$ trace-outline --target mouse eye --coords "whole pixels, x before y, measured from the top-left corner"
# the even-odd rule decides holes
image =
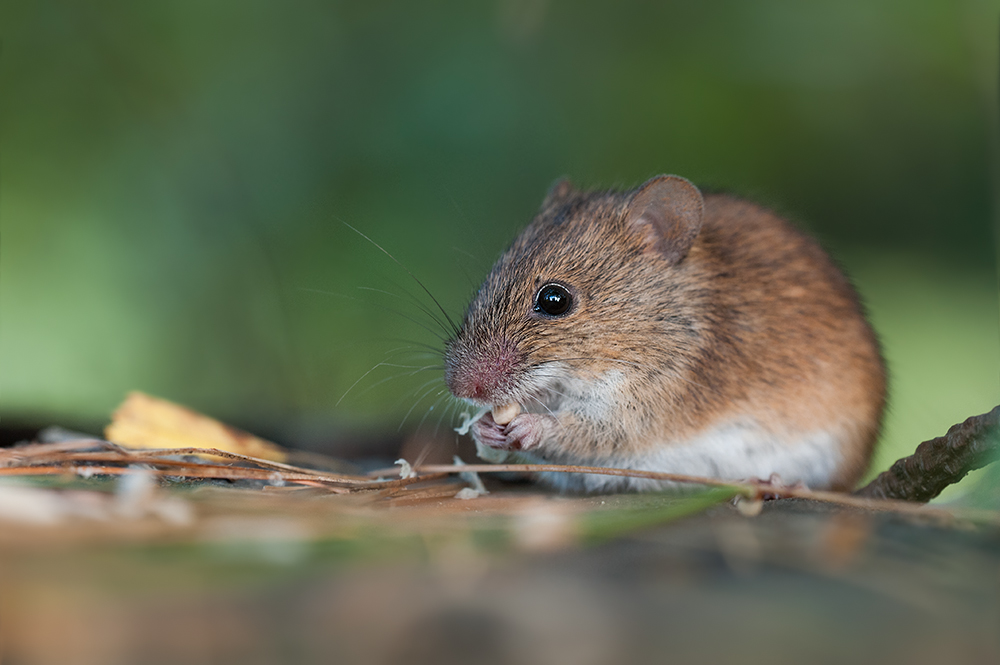
[[[535,299],[534,311],[543,313],[547,315],[555,317],[564,315],[570,310],[572,303],[572,296],[566,288],[558,284],[545,284],[538,292]]]

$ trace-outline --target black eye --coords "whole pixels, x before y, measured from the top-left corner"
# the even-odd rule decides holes
[[[535,302],[534,311],[541,312],[550,316],[561,316],[565,314],[569,311],[572,304],[572,297],[566,288],[557,284],[547,284],[538,291]]]

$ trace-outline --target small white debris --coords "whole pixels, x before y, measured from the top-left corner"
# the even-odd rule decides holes
[[[164,521],[177,526],[187,526],[193,523],[194,519],[194,512],[191,506],[188,502],[178,498],[172,497],[161,497],[152,504],[149,508],[149,512]]]
[[[576,537],[573,527],[573,521],[565,508],[552,502],[541,502],[528,506],[516,515],[512,528],[515,541],[522,549],[533,551],[549,551],[558,549],[574,541]]]
[[[474,472],[466,471],[458,474],[460,479],[470,484],[472,486],[461,490],[455,497],[461,499],[472,499],[489,493],[478,474]],[[457,466],[465,466],[465,464],[457,454],[453,458],[453,463]]]
[[[277,487],[284,487],[286,483],[281,473],[277,471],[275,471],[269,475],[268,480],[271,485]]]
[[[762,512],[763,500],[759,498],[751,499],[739,494],[735,499],[735,506],[738,512],[745,517],[755,517]]]
[[[47,489],[7,482],[0,483],[0,523],[9,521],[48,526],[60,524],[70,520],[107,521],[117,519],[140,519],[151,515],[176,526],[185,526],[194,522],[194,512],[190,504],[181,498],[168,496],[158,488],[155,476],[147,469],[133,467],[118,480],[114,495],[96,491]]]
[[[521,413],[521,406],[517,402],[513,402],[498,407],[494,406],[492,410],[492,415],[495,422],[500,425],[505,425],[509,423]]]
[[[55,491],[3,482],[0,486],[0,521],[13,521],[32,524],[51,525],[62,521],[66,513],[65,501]]]
[[[474,414],[470,415],[467,411],[460,414],[462,421],[459,427],[454,428],[457,433],[461,435],[465,435],[469,433],[472,425],[480,419],[484,415],[491,410],[490,407],[483,407]]]
[[[50,426],[43,429],[37,433],[36,438],[39,442],[46,443],[55,443],[71,441],[95,441],[100,440],[96,436],[79,432],[56,426]]]
[[[287,515],[274,518],[248,517],[218,517],[202,522],[200,530],[206,540],[212,543],[217,555],[239,561],[250,561],[259,560],[282,565],[293,565],[302,561],[310,553],[310,542],[318,536],[305,521]]]
[[[66,517],[78,517],[98,521],[108,521],[114,518],[113,509],[113,498],[102,492],[82,490],[58,491],[58,495],[63,503],[63,512]]]
[[[410,464],[405,459],[401,458],[393,462],[401,467],[399,473],[401,479],[415,478],[417,475]]]
[[[132,466],[127,473],[121,476],[117,484],[115,494],[115,512],[121,517],[135,519],[142,517],[152,504],[157,487],[157,483],[151,471],[142,467]]]
[[[74,470],[77,475],[84,479],[88,479],[95,475],[96,473],[95,467],[87,466],[82,466],[78,467],[75,467]]]
[[[119,517],[129,519],[138,519],[153,516],[176,526],[185,526],[193,523],[194,517],[192,508],[188,502],[177,497],[172,497],[161,491],[156,477],[149,469],[137,466],[131,466],[128,473],[120,478],[115,491],[114,512]]]
[[[510,455],[509,451],[493,448],[485,445],[475,440],[477,457],[484,461],[495,464],[504,463]]]

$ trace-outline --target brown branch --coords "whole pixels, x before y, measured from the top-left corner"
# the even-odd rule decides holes
[[[285,482],[320,485],[329,489],[368,490],[396,488],[446,477],[445,473],[427,474],[417,477],[373,480],[363,476],[342,475],[316,471],[211,448],[156,449],[150,450],[133,449],[128,451],[108,442],[87,440],[85,446],[104,448],[102,452],[81,451],[78,445],[56,444],[37,444],[11,449],[0,456],[0,476],[40,476],[88,473],[100,475],[121,475],[131,472],[132,465],[144,465],[157,475],[190,479],[273,480],[276,476]],[[163,458],[167,455],[197,455],[226,458],[253,465],[254,467]]]
[[[546,472],[567,473],[578,473],[637,478],[720,487],[734,488],[747,493],[752,493],[756,487],[754,483],[680,474],[629,469],[572,465],[540,464],[470,464],[468,465],[422,465],[414,467],[415,471],[427,473],[456,473],[460,472],[489,473],[511,472],[516,473],[542,473]],[[386,471],[398,472],[398,466]]]
[[[940,494],[946,487],[959,481],[971,471],[983,467],[996,460],[1000,451],[1000,405],[987,413],[969,418],[962,423],[952,426],[945,435],[921,443],[913,454],[896,461],[892,466],[855,494],[862,497],[922,502],[927,502]]]
[[[265,470],[243,467],[186,465],[189,468],[154,468],[146,470],[157,475],[191,479],[255,480],[266,481],[273,479],[273,473]],[[341,481],[308,474],[282,474],[281,479],[286,482],[316,484],[329,488],[363,490],[374,490],[400,487],[446,477],[446,473],[427,474],[412,478],[345,484]],[[74,466],[67,464],[54,465],[13,467],[0,467],[0,477],[9,476],[47,476],[80,474],[82,470],[94,475],[123,475],[136,472],[129,467],[100,465]]]
[[[734,493],[753,501],[759,501],[763,497],[803,499],[871,511],[900,513],[914,516],[931,517],[947,521],[959,518],[980,522],[1000,525],[1000,513],[978,510],[950,510],[930,507],[908,501],[885,498],[858,496],[840,492],[811,490],[801,486],[782,486],[763,481],[732,481],[706,477],[628,469],[564,465],[526,464],[465,464],[459,465],[422,465],[414,469],[420,473],[500,473],[505,472],[524,473],[561,472],[644,478],[648,479],[692,484],[733,489]]]
[[[326,471],[321,474],[317,471],[283,463],[266,460],[251,456],[222,450],[215,448],[167,448],[165,449],[143,449],[126,451],[134,455],[153,457],[184,455],[205,455],[224,458],[251,463],[264,468],[273,469],[280,472],[288,472],[317,474],[348,481],[367,482],[367,477],[340,473],[332,474]]]

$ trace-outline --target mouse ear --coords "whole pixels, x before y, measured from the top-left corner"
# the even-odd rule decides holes
[[[561,200],[566,198],[575,191],[575,189],[568,177],[563,176],[557,179],[550,187],[542,204],[542,209],[547,208]]]
[[[651,245],[665,257],[674,266],[685,258],[702,226],[704,204],[702,195],[696,186],[686,179],[675,175],[660,175],[648,181],[635,191],[626,214],[626,223],[640,231],[651,241]]]

